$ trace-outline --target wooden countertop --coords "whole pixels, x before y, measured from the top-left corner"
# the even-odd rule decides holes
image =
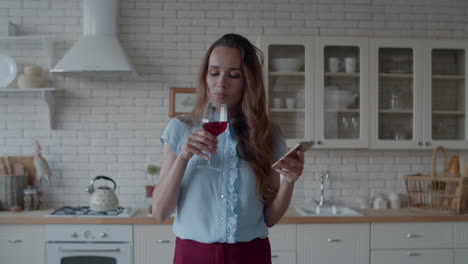
[[[343,216],[321,217],[305,217],[300,215],[295,208],[291,207],[280,221],[279,224],[298,224],[331,223],[371,223],[394,222],[468,222],[468,214],[456,214],[438,213],[418,212],[407,209],[396,209],[376,210],[368,209],[364,210],[360,209],[354,209],[364,214],[364,216]],[[146,209],[141,209],[132,217],[51,217],[47,215],[54,210],[43,210],[15,213],[7,211],[0,211],[0,224],[133,224],[137,225],[142,224],[159,224],[148,215]],[[161,224],[172,224],[172,218]]]

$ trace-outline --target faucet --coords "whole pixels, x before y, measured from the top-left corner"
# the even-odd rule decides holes
[[[317,207],[323,207],[327,205],[331,205],[331,201],[329,200],[325,200],[324,195],[324,185],[325,179],[329,179],[329,174],[328,170],[326,171],[322,171],[320,175],[320,200],[314,200],[315,203]]]

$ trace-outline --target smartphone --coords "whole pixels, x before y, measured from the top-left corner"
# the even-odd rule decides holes
[[[284,155],[272,165],[273,170],[274,169],[278,166],[280,161],[284,159],[284,157],[288,157],[287,156],[291,157],[295,157],[298,150],[302,150],[300,151],[305,152],[313,145],[313,143],[312,141],[308,141],[306,142],[300,142],[295,146],[292,148]]]

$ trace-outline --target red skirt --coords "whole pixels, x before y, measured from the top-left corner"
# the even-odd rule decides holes
[[[257,238],[248,242],[239,242],[234,244],[222,243],[217,243],[207,244],[185,239],[181,239],[177,236],[176,241],[174,259],[174,264],[271,264],[271,250],[269,240],[268,238]]]

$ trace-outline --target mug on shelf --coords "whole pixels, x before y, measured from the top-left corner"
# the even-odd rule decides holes
[[[283,106],[283,98],[273,98],[272,100],[273,108],[282,108]]]
[[[288,109],[292,109],[296,108],[296,102],[297,102],[296,98],[286,98],[286,105]]]
[[[337,57],[330,57],[328,60],[329,72],[335,73],[340,71],[341,69],[342,64],[339,58]]]
[[[351,57],[347,57],[346,59],[345,57],[345,63],[344,61],[345,68],[345,72],[349,73],[353,73],[357,71],[357,62],[356,58]]]

